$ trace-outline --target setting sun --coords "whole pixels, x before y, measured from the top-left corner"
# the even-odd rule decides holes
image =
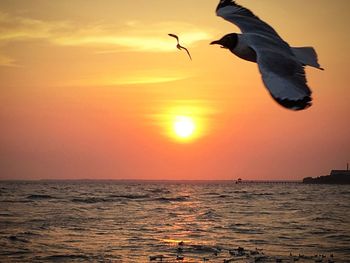
[[[212,119],[214,112],[209,105],[205,101],[195,100],[180,100],[172,105],[167,105],[162,109],[160,109],[160,114],[151,115],[156,125],[162,128],[162,134],[174,142],[181,143],[191,143],[196,141],[201,138],[206,137],[211,130],[215,124]]]
[[[174,122],[174,126],[173,124],[174,131],[178,137],[183,138],[190,138],[193,134],[195,131],[195,124],[192,118],[187,116],[176,116]]]

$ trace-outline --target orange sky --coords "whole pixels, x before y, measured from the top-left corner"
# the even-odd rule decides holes
[[[256,65],[239,59],[227,51],[208,44],[229,32],[239,32],[238,28],[215,15],[217,0],[190,1],[186,0],[170,1],[149,0],[126,1],[104,0],[99,1],[85,0],[37,1],[1,0],[0,8],[0,179],[202,179],[296,179],[327,174],[333,168],[342,169],[350,159],[350,92],[348,82],[350,54],[349,18],[350,2],[346,0],[281,1],[277,0],[242,0],[238,2],[254,11],[259,17],[271,24],[291,46],[314,46],[325,71],[307,68],[307,78],[313,91],[314,105],[302,112],[289,111],[276,104],[264,88]],[[181,116],[189,117],[195,125],[194,134],[187,139],[179,138],[173,128],[175,119]],[[192,63],[185,53],[176,50],[174,41],[167,33],[177,33],[181,38],[182,44],[189,48],[193,57]]]

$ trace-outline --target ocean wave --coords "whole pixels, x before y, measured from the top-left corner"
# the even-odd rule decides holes
[[[32,232],[31,231],[28,231],[20,233],[20,235],[31,236],[41,236],[41,234]]]
[[[181,202],[188,201],[188,197],[186,196],[181,196],[179,197],[161,197],[153,199],[154,201],[167,202]]]
[[[85,203],[89,204],[105,202],[110,202],[114,200],[110,199],[94,197],[89,197],[87,198],[75,198],[71,199],[71,202],[78,203]]]
[[[28,199],[36,200],[41,199],[55,199],[57,198],[50,195],[40,194],[31,194],[33,195],[28,195],[27,198]]]
[[[350,235],[342,234],[339,233],[335,234],[337,233],[333,233],[331,234],[327,234],[326,237],[330,239],[334,239],[343,241],[350,242]]]
[[[214,220],[220,218],[221,216],[217,213],[211,210],[210,210],[208,211],[207,211],[199,215],[198,216],[197,218],[201,220]]]
[[[150,197],[149,195],[135,195],[129,194],[131,195],[110,195],[103,197],[76,197],[71,199],[71,202],[78,203],[87,203],[91,204],[94,203],[113,202],[119,202],[122,200],[137,200],[146,199]]]
[[[135,195],[129,194],[131,195],[109,195],[108,198],[115,198],[119,199],[117,198],[124,199],[143,199],[150,198],[150,196],[148,195]]]
[[[57,255],[52,255],[44,257],[39,258],[36,260],[40,260],[54,261],[58,261],[60,262],[70,260],[81,260],[88,261],[92,259],[89,256],[81,254],[59,254]]]
[[[169,194],[172,192],[168,190],[163,188],[156,188],[154,189],[149,189],[148,191],[152,193],[156,193]]]
[[[201,194],[204,196],[216,196],[220,195],[220,193],[214,192],[208,192],[206,193]]]
[[[222,194],[217,197],[222,198],[228,198],[232,196]]]
[[[257,245],[262,245],[267,244],[269,243],[265,240],[259,239],[249,239],[248,242],[249,243]]]
[[[13,242],[16,242],[29,243],[30,241],[24,238],[15,236],[16,235],[12,235],[6,238],[9,238],[7,239]]]
[[[17,200],[9,199],[4,199],[6,200],[1,200],[0,203],[32,203],[33,201],[34,200],[30,200],[16,199]]]
[[[0,212],[0,217],[12,217],[15,216],[11,213],[4,212]]]
[[[245,194],[250,193],[248,191],[244,190],[234,190],[236,191],[232,191],[229,193],[236,194]]]
[[[256,227],[253,227],[249,224],[241,225],[243,224],[233,224],[229,226],[229,229],[235,232],[242,234],[265,234],[265,232],[263,230]]]
[[[275,194],[273,193],[265,192],[267,193],[253,193],[253,195],[258,196],[271,196]]]

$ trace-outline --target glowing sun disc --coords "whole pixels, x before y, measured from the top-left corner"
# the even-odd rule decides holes
[[[195,130],[195,124],[192,118],[187,116],[176,116],[173,124],[173,128],[176,135],[181,138],[188,138],[192,136]]]

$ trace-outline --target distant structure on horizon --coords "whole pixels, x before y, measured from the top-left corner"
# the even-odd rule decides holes
[[[303,183],[308,184],[350,184],[350,178],[349,163],[347,163],[347,169],[345,170],[332,170],[330,174],[331,175],[322,176],[314,178],[310,177],[307,177],[303,179]]]
[[[242,182],[242,179],[241,178],[237,178],[239,179],[234,183],[239,184],[243,183]]]

